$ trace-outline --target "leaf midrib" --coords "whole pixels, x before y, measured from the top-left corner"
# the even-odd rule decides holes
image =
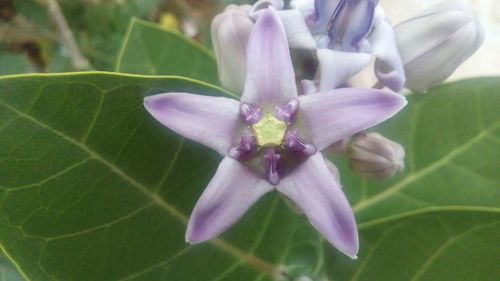
[[[188,217],[161,197],[154,193],[149,191],[147,187],[128,175],[120,169],[83,143],[55,129],[32,116],[15,108],[0,100],[0,105],[18,115],[18,116],[27,120],[58,136],[64,140],[76,146],[87,153],[91,157],[98,161],[124,180],[130,184],[138,191],[142,193],[150,199],[155,204],[184,224],[187,225],[188,221]],[[222,251],[236,258],[244,261],[251,266],[258,270],[272,275],[276,271],[276,267],[268,262],[248,253],[247,253],[222,239],[218,238],[208,241],[221,251]]]

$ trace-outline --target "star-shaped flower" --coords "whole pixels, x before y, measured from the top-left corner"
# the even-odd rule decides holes
[[[185,239],[191,243],[203,242],[220,234],[230,227],[264,194],[276,190],[292,200],[304,213],[313,226],[333,245],[347,255],[354,258],[358,251],[358,235],[353,212],[335,176],[320,151],[326,148],[331,144],[386,120],[403,108],[406,102],[402,96],[371,89],[337,89],[317,95],[298,96],[292,64],[284,28],[275,10],[270,8],[263,10],[252,31],[247,48],[247,71],[245,88],[240,101],[223,97],[214,97],[184,93],[166,93],[145,98],[145,107],[161,123],[181,135],[216,150],[224,157],[215,174],[195,206],[190,218]]]

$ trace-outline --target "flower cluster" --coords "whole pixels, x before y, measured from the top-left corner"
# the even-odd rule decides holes
[[[407,100],[403,96],[388,90],[347,87],[349,79],[362,70],[375,58],[375,72],[380,84],[398,92],[405,86],[411,89],[424,89],[442,81],[468,56],[477,48],[482,40],[482,30],[473,16],[465,9],[448,4],[439,5],[395,27],[390,24],[376,0],[292,0],[287,10],[282,0],[261,0],[253,5],[230,6],[212,21],[212,37],[222,85],[242,95],[240,100],[183,93],[168,93],[146,97],[145,107],[153,117],[172,130],[185,137],[215,150],[224,157],[215,174],[195,206],[190,218],[185,240],[193,244],[211,239],[228,229],[263,195],[274,190],[280,192],[303,212],[313,226],[335,247],[352,258],[356,257],[359,245],[355,219],[349,203],[342,190],[337,170],[323,154],[333,152],[348,158],[351,169],[367,179],[383,180],[402,170],[404,166],[404,150],[402,146],[376,133],[364,133],[365,130],[392,117],[405,106]],[[312,57],[318,61],[314,80],[297,77],[290,53],[291,49],[302,49],[313,53]],[[434,60],[444,61],[445,67],[434,65]],[[468,35],[467,43],[455,44]],[[435,72],[432,78],[426,78],[427,72]],[[296,81],[301,81],[300,96]]]

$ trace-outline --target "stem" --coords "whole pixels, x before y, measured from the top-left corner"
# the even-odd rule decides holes
[[[74,69],[78,71],[83,70],[88,70],[93,68],[89,62],[82,54],[73,36],[73,34],[62,12],[57,0],[46,0],[47,5],[49,14],[56,26],[60,35],[62,42],[68,49],[71,55],[72,63]]]

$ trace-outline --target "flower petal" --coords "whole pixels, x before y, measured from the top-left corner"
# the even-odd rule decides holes
[[[283,105],[297,96],[297,90],[295,82],[295,76],[290,56],[286,35],[282,24],[274,8],[270,7],[263,11],[259,17],[253,29],[248,43],[247,56],[247,72],[245,86],[241,101],[255,106],[272,108],[274,106]]]
[[[352,209],[339,184],[334,176],[327,166],[321,153],[316,153],[299,166],[289,175],[283,178],[277,190],[285,195],[295,203],[304,213],[312,225],[334,246],[342,252],[354,259],[355,259],[357,254],[359,245],[356,224]]]
[[[284,25],[290,47],[294,48],[307,49],[312,50],[316,48],[316,42],[308,27],[307,26],[303,16],[296,10],[286,10],[280,11],[278,13]]]
[[[314,0],[314,13],[306,15],[308,19],[308,24],[312,31],[316,35],[326,33],[328,28],[328,24],[332,16],[336,10],[339,5],[347,0]],[[303,11],[310,11],[311,0],[293,0],[294,4],[293,6],[298,8]]]
[[[317,53],[320,69],[320,91],[332,90],[344,84],[348,80],[369,65],[372,56],[370,54],[364,53],[344,52],[326,49],[318,49]]]
[[[347,2],[345,7],[341,13],[337,22],[334,23],[335,26],[329,32],[331,38],[342,42],[342,50],[347,51],[359,51],[361,47],[361,43],[370,31],[374,22],[375,9],[378,3],[378,0],[365,0],[351,1],[353,0]],[[340,34],[341,38],[337,38]]]
[[[302,80],[300,85],[301,87],[301,94],[304,95],[313,94],[317,92],[318,90],[314,81],[305,79],[303,80]]]
[[[249,170],[239,162],[227,156],[220,164],[215,175],[201,196],[193,210],[188,225],[186,235],[186,241],[190,243],[199,243],[211,239],[225,231],[230,227],[262,196],[273,189],[273,188],[266,180]]]
[[[369,40],[372,45],[372,54],[376,57],[375,66],[375,73],[377,77],[384,85],[397,92],[401,90],[405,83],[405,75],[403,63],[397,46],[393,28],[389,22],[385,19],[385,15],[382,9],[377,9],[377,20],[371,33]]]
[[[202,144],[215,150],[225,157],[230,148],[236,142],[236,131],[238,127],[240,115],[239,109],[240,103],[232,99],[221,97],[211,97],[207,96],[183,93],[166,93],[157,95],[149,96],[144,99],[144,104],[148,112],[156,119],[164,125],[179,134],[187,138]]]
[[[319,151],[324,149],[334,143],[386,120],[394,115],[406,105],[406,99],[400,95],[391,93],[387,93],[380,90],[366,89],[346,88],[325,92],[320,92],[319,94],[302,96],[299,97],[299,107],[306,126],[309,130],[313,142]]]

